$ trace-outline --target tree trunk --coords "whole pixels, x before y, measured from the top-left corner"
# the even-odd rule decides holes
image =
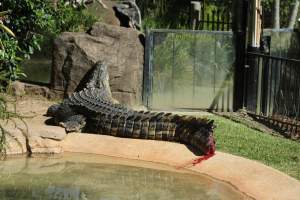
[[[274,29],[280,29],[280,0],[275,0],[274,5],[274,17],[273,21],[274,19],[273,23]]]
[[[293,29],[296,23],[296,21],[298,13],[300,2],[299,0],[295,0],[295,4],[294,4],[291,16],[289,21],[289,25],[288,28]]]

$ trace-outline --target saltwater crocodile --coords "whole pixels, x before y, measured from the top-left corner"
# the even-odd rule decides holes
[[[50,106],[46,115],[53,117],[58,124],[65,128],[66,132],[85,132],[99,134],[103,134],[122,137],[159,140],[171,141],[183,143],[192,146],[206,155],[213,155],[215,150],[215,141],[213,135],[214,126],[212,121],[207,119],[190,116],[181,116],[169,113],[144,111],[136,111],[120,104],[113,103],[109,86],[107,69],[106,64],[97,63],[91,79],[83,90],[74,93],[67,98],[61,103]]]

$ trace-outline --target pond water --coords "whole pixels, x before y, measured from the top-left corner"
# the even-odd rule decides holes
[[[218,199],[227,200],[245,199],[245,197],[228,184],[223,183],[205,176],[182,170],[176,170],[170,167],[137,161],[132,161],[115,158],[85,154],[66,154],[61,157],[44,157],[24,159],[26,158],[19,158],[9,159],[5,161],[0,161],[0,199],[3,200],[104,200],[173,200],[202,200]]]

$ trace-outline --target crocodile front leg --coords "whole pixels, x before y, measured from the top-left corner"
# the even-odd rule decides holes
[[[59,125],[65,129],[67,133],[72,132],[81,132],[84,127],[85,127],[86,123],[86,118],[82,115],[74,115],[65,119],[64,121],[60,122],[59,121]]]

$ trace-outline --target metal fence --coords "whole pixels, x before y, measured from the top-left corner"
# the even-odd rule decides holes
[[[144,102],[149,108],[156,109],[180,109],[180,108],[228,111],[232,110],[233,94],[233,68],[235,61],[235,55],[232,32],[176,30],[152,30],[147,32],[146,58],[144,80]]]
[[[216,8],[218,9],[214,9],[209,12],[204,9],[202,9],[200,14],[200,18],[196,19],[197,20],[192,21],[192,27],[193,25],[195,29],[200,30],[224,31],[228,31],[232,29],[231,13],[226,10],[221,8]]]
[[[269,50],[269,54],[273,56],[277,56],[281,57],[286,58],[300,59],[300,35],[298,30],[288,29],[264,29],[263,32],[264,37],[269,37],[269,43],[268,45],[270,49]]]
[[[261,116],[261,118],[282,131],[290,137],[299,138],[300,116],[300,60],[283,58],[274,56],[247,52],[247,61],[248,67],[245,72],[245,105],[248,110],[257,115]]]

